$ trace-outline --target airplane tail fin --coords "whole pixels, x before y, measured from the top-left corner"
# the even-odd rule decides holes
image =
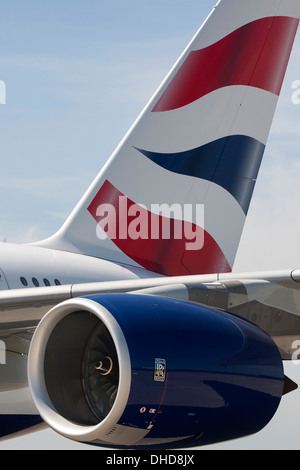
[[[137,120],[60,230],[52,237],[39,244],[43,246],[81,253],[122,263],[143,267],[151,271],[167,275],[202,274],[231,271],[234,261],[262,158],[300,17],[300,5],[298,0],[220,0]]]

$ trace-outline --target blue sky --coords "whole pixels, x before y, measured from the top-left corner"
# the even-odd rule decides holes
[[[164,2],[114,1],[110,2],[94,1],[26,2],[14,1],[5,3],[1,11],[0,28],[1,53],[0,60],[0,73],[7,86],[7,104],[0,109],[1,137],[1,150],[3,166],[0,178],[0,187],[7,196],[0,203],[0,239],[7,237],[11,241],[39,239],[57,229],[74,206],[137,116],[199,26],[214,2],[207,2],[206,8],[197,6],[197,2],[191,2],[187,10],[180,1]],[[12,213],[17,214],[18,229],[10,217]]]
[[[85,0],[54,0],[50,2],[31,0],[12,0],[2,2],[0,20],[0,79],[5,81],[7,89],[6,104],[0,106],[0,143],[1,159],[0,188],[0,240],[7,239],[12,242],[34,241],[48,236],[58,229],[131,125],[214,5],[217,0],[138,0]],[[299,216],[300,198],[299,189],[300,167],[299,153],[300,143],[300,105],[292,104],[292,82],[300,79],[300,33],[299,31],[288,70],[237,259],[235,269],[241,271],[300,267],[299,239],[300,231]],[[284,398],[278,413],[268,428],[256,436],[227,444],[217,448],[299,448],[298,432],[300,391]],[[54,435],[51,430],[36,435],[0,444],[0,448],[76,448],[79,446]],[[300,367],[289,364],[289,375],[297,380],[300,373]]]

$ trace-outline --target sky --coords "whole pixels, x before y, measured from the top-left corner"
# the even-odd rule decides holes
[[[6,85],[6,104],[0,104],[0,153],[1,157],[0,190],[0,239],[18,243],[36,241],[51,235],[59,228],[157,88],[215,4],[216,0],[109,0],[53,0],[49,2],[38,0],[4,0],[1,4],[0,27],[0,78]],[[239,272],[275,269],[300,268],[299,238],[300,232],[300,193],[299,189],[300,169],[300,105],[292,101],[293,83],[300,78],[300,30],[295,43],[241,242],[234,269]],[[283,398],[279,410],[267,428],[255,436],[207,448],[212,449],[300,449],[298,426],[300,418],[300,390]],[[71,449],[96,450],[85,445],[75,444],[48,430],[34,435],[0,443],[0,449]],[[300,384],[300,364],[285,364],[286,374]]]

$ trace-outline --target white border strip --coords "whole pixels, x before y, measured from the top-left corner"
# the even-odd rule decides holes
[[[243,135],[251,137],[266,144],[278,100],[277,96],[269,92],[256,88],[245,86],[229,86],[217,90],[182,108],[166,112],[149,112],[137,126],[127,142],[133,146],[145,150],[164,153],[176,153],[194,149],[221,138],[233,135]]]
[[[300,19],[300,5],[298,0],[220,0],[212,13],[197,33],[190,50],[198,50],[209,46],[215,43],[234,31],[243,26],[257,20],[268,17],[277,16],[282,16]]]

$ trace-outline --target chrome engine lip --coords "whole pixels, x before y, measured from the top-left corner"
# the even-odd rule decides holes
[[[38,411],[45,422],[54,430],[65,437],[75,440],[83,442],[98,440],[105,440],[105,436],[110,434],[112,430],[119,421],[124,411],[127,404],[131,386],[131,365],[130,356],[126,340],[118,323],[108,310],[96,301],[86,298],[78,298],[65,301],[51,309],[41,321],[36,330],[31,343],[28,359],[28,380],[33,400]],[[83,310],[93,314],[101,320],[107,328],[114,342],[118,356],[119,366],[119,383],[117,395],[115,401],[109,414],[98,424],[90,426],[76,424],[66,419],[58,413],[50,399],[45,382],[44,367],[44,360],[47,344],[52,331],[61,320],[72,313],[79,310]]]

